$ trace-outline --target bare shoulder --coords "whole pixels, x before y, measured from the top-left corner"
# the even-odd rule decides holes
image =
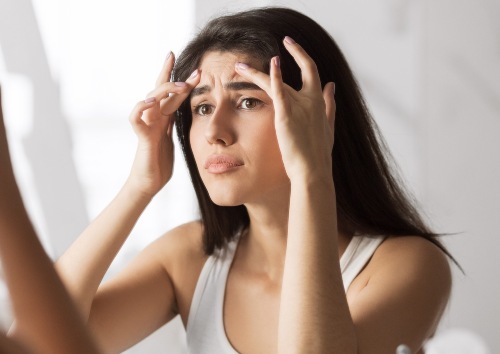
[[[205,261],[206,257],[203,251],[203,241],[202,239],[203,227],[200,221],[193,221],[181,225],[167,232],[157,240],[152,246],[158,250],[161,254],[161,261],[172,277],[176,273],[183,270],[189,270],[190,265]]]
[[[180,225],[168,231],[157,240],[158,246],[174,250],[177,252],[196,251],[198,247],[202,247],[202,235],[203,227],[201,221],[192,221],[181,225]]]
[[[451,275],[449,261],[447,257],[439,247],[425,238],[417,236],[405,236],[403,237],[391,237],[385,240],[378,248],[374,254],[371,263],[371,270],[375,272],[379,271],[383,273],[388,272],[394,277],[398,276],[405,277],[413,281],[420,279],[431,285],[439,284],[443,288],[448,288],[451,284]]]
[[[360,352],[393,352],[393,348],[402,343],[409,345],[414,352],[418,352],[426,338],[432,336],[446,307],[450,295],[452,278],[448,258],[439,247],[424,238],[416,236],[389,237],[378,247],[369,263],[353,282],[347,293],[350,310],[360,339]],[[377,340],[380,345],[380,351],[370,349]]]
[[[389,288],[393,287],[414,291],[421,290],[433,295],[437,302],[447,302],[451,286],[452,277],[448,258],[438,246],[423,237],[415,236],[405,236],[403,237],[389,237],[378,247],[369,263],[355,280],[353,290],[361,290],[369,282],[377,284],[383,284]]]

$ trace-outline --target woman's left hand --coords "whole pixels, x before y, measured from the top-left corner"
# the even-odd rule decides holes
[[[335,84],[331,82],[327,83],[322,91],[320,77],[315,63],[302,47],[289,37],[285,37],[284,42],[285,47],[293,57],[301,70],[303,86],[298,92],[283,82],[279,62],[279,56],[271,59],[269,76],[243,63],[235,64],[238,74],[261,87],[272,99],[275,112],[275,126],[277,138],[286,172],[291,181],[297,178],[302,178],[310,179],[313,171],[315,176],[323,173],[331,179],[332,169],[331,155],[334,141],[334,124],[336,107],[334,98]]]

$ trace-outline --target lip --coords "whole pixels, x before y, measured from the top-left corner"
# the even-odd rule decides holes
[[[216,174],[220,174],[228,172],[239,168],[245,164],[242,161],[232,156],[224,154],[212,154],[205,160],[204,167],[209,173]]]

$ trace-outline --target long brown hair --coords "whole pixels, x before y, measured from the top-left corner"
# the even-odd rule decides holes
[[[337,213],[339,228],[355,234],[397,236],[418,235],[432,242],[453,259],[424,221],[416,207],[416,202],[406,190],[394,167],[394,162],[368,110],[357,83],[346,60],[332,37],[318,24],[307,16],[291,9],[276,7],[265,7],[223,16],[211,20],[187,46],[176,62],[173,75],[174,81],[183,81],[199,66],[203,54],[209,51],[228,51],[249,54],[260,60],[266,71],[269,70],[269,59],[279,54],[284,81],[298,91],[302,85],[300,69],[282,44],[283,37],[289,36],[296,40],[316,62],[323,87],[328,82],[335,81],[337,89],[336,96],[335,144],[332,152],[333,174],[337,200]],[[230,207],[217,205],[212,202],[198,172],[189,139],[192,117],[188,98],[178,110],[176,120],[177,132],[198,199],[204,228],[204,250],[208,255],[220,248],[240,230],[248,226],[250,218],[244,205]]]

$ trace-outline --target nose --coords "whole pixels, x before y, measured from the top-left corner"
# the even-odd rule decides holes
[[[213,113],[210,118],[205,128],[205,137],[209,144],[220,144],[226,146],[232,145],[236,139],[236,133],[234,128],[233,121],[231,114],[231,109],[226,107],[223,105],[219,105]]]

